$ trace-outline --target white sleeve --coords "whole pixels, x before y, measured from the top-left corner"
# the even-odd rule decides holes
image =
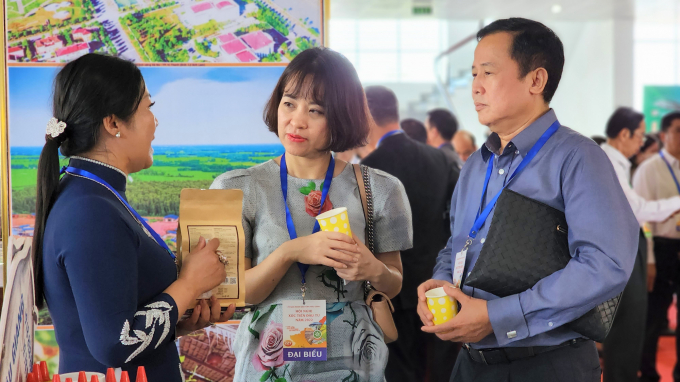
[[[656,200],[645,195],[637,193],[617,169],[616,173],[625,195],[638,221],[641,225],[645,222],[663,222],[680,210],[680,196],[678,196],[666,199]],[[636,177],[640,179],[640,183],[647,183],[644,176]],[[649,184],[645,184],[645,186],[640,188],[647,190]]]
[[[652,173],[652,169],[649,165],[638,168],[633,177],[633,191],[640,197],[646,200],[654,200],[657,194],[656,194],[654,186],[656,182],[650,176]],[[647,242],[648,253],[647,264],[655,264],[655,260],[653,240],[653,225],[648,224],[644,224],[643,227],[645,235]],[[663,200],[663,202],[675,199],[676,197]]]
[[[648,163],[643,163],[643,165],[638,168],[633,177],[632,182],[633,189],[638,195],[647,200],[656,200],[656,194],[654,191],[653,184],[655,183],[650,177],[652,170],[649,165],[645,166]]]

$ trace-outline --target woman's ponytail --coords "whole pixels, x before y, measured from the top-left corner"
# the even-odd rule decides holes
[[[35,222],[32,251],[35,292],[35,302],[38,308],[42,308],[44,303],[44,287],[42,261],[42,253],[44,234],[48,214],[50,209],[59,184],[60,171],[59,164],[59,147],[62,140],[60,136],[54,138],[46,134],[46,142],[41,152],[38,165],[37,178],[37,190]]]

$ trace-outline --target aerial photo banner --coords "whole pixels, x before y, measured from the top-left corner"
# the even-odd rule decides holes
[[[329,0],[6,0],[6,34],[7,115],[3,153],[9,152],[9,164],[3,169],[11,180],[0,192],[11,197],[9,212],[1,223],[15,237],[31,237],[33,233],[38,160],[44,141],[46,124],[51,117],[51,95],[54,76],[65,63],[92,52],[118,56],[139,65],[153,99],[159,124],[154,144],[154,167],[132,175],[128,182],[127,195],[131,203],[174,250],[180,190],[184,188],[207,188],[216,176],[228,170],[251,167],[280,155],[283,151],[277,137],[268,130],[262,119],[263,107],[287,63],[304,49],[325,44]],[[182,352],[187,380],[227,382],[233,375],[233,354],[230,348],[237,321],[196,333],[177,344]],[[53,373],[57,369],[58,353],[48,313],[42,310],[36,335],[36,358],[48,360]]]

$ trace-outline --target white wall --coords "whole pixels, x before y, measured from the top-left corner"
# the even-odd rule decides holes
[[[563,74],[560,84],[551,104],[555,110],[561,123],[572,128],[586,136],[604,135],[605,126],[609,117],[615,109],[614,82],[614,53],[613,42],[614,36],[613,29],[614,21],[594,21],[592,22],[569,22],[555,23],[551,26],[563,42],[565,49],[565,65]]]
[[[621,44],[625,44],[626,39],[621,39],[621,35],[632,36],[632,22],[618,23],[612,20],[594,20],[596,21],[546,22],[558,35],[564,44],[565,54],[565,65],[561,82],[551,105],[556,111],[561,122],[586,136],[603,135],[606,122],[618,103],[629,106],[633,99],[631,70],[632,49],[622,49]],[[369,78],[361,78],[365,85],[381,84],[395,91],[399,100],[402,118],[410,117],[424,119],[424,110],[419,110],[414,113],[409,113],[408,104],[422,99],[424,94],[432,93],[435,88],[434,82],[417,83],[401,82],[381,82],[373,81]],[[463,129],[470,131],[482,142],[488,129],[479,124],[471,97],[471,88],[469,84],[464,87],[456,89],[453,98],[455,110]],[[477,29],[478,21],[453,20],[449,22],[447,47],[468,36]],[[455,71],[468,69],[472,64],[475,42],[472,42],[452,56],[451,68]],[[435,94],[427,105],[428,108],[447,106],[443,98]],[[432,62],[422,62],[422,70],[431,70]],[[619,61],[624,62],[629,55],[628,66],[615,70],[620,66]],[[617,41],[620,47],[615,48]]]
[[[645,85],[680,85],[680,22],[659,22],[641,21],[636,23],[634,34],[634,105],[637,110],[643,110],[643,91]],[[679,15],[677,11],[669,13]]]

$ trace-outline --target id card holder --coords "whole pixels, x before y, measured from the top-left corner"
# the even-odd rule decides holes
[[[282,314],[283,322],[283,357],[284,361],[327,361],[327,355],[326,300],[320,300],[296,300],[287,300],[282,303],[283,310]]]
[[[464,249],[456,254],[454,265],[453,279],[453,283],[456,288],[460,288],[462,283],[462,279],[464,271],[467,252],[467,249]]]

